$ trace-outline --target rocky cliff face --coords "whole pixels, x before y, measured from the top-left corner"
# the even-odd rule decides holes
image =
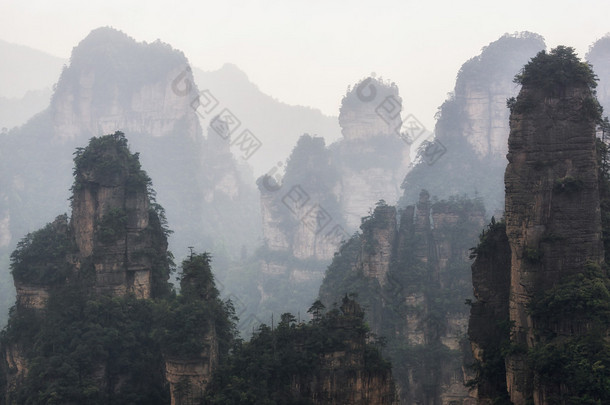
[[[367,320],[373,332],[388,339],[387,353],[394,366],[394,374],[402,403],[409,404],[415,403],[466,404],[471,400],[463,382],[467,379],[462,361],[468,350],[464,350],[463,336],[466,332],[468,315],[464,302],[470,295],[470,285],[468,252],[484,219],[484,210],[480,202],[464,199],[431,201],[428,193],[423,191],[417,206],[408,206],[397,221],[396,208],[380,203],[370,217],[365,218],[361,227],[362,233],[345,244],[329,268],[319,294],[324,303],[331,304],[338,294],[353,292],[366,304]]]
[[[130,153],[123,133],[90,139],[89,146],[76,150],[72,203],[72,218],[64,214],[43,228],[26,236],[11,256],[11,267],[18,293],[16,306],[0,338],[3,399],[8,403],[23,403],[32,401],[71,403],[90,403],[115,402],[116,398],[130,398],[128,402],[188,404],[200,399],[221,354],[226,356],[233,337],[227,306],[220,299],[214,283],[208,254],[193,255],[182,263],[181,294],[176,296],[168,282],[172,263],[167,248],[167,229],[162,208],[151,199],[154,194],[149,177],[141,168],[137,154]],[[62,364],[63,371],[55,374],[56,364]]]
[[[75,72],[69,81],[61,78],[53,99],[52,110],[55,135],[61,139],[80,139],[84,136],[90,136],[122,130],[131,133],[144,133],[154,137],[166,136],[175,132],[179,125],[193,140],[199,129],[199,123],[196,115],[190,113],[190,99],[172,90],[172,81],[184,72],[184,65],[180,64],[161,74],[154,83],[145,83],[128,94],[119,82],[109,83],[97,65],[79,65],[79,62],[88,63],[80,54],[77,58],[73,58],[70,68],[64,71],[65,78]],[[78,46],[88,47],[88,42],[95,39],[90,37]],[[100,86],[108,86],[102,96],[99,91]],[[128,72],[117,72],[117,76]],[[128,78],[117,78],[122,81]]]
[[[73,188],[71,225],[79,252],[80,262],[91,262],[95,270],[95,288],[100,292],[120,296],[131,293],[140,298],[150,298],[152,286],[153,260],[149,252],[154,252],[161,256],[165,255],[167,244],[155,245],[156,240],[150,219],[152,207],[149,198],[149,189],[150,179],[141,170],[136,156],[130,154],[126,147],[126,140],[120,132],[113,135],[101,138],[94,138],[88,147],[76,153],[75,182]]]
[[[477,258],[472,270],[476,301],[472,308],[470,335],[478,370],[479,403],[490,403],[495,398],[509,398],[516,405],[529,403],[542,404],[571,403],[589,398],[605,398],[606,392],[595,387],[592,381],[599,377],[599,370],[588,370],[584,382],[574,375],[574,364],[582,364],[604,355],[576,349],[584,341],[592,342],[608,329],[602,310],[585,297],[592,293],[590,284],[607,285],[606,276],[598,270],[604,259],[600,213],[599,172],[595,133],[596,125],[600,120],[600,108],[594,96],[595,78],[589,66],[579,61],[571,48],[559,47],[549,53],[541,52],[527,64],[517,79],[523,86],[517,98],[509,101],[511,109],[508,163],[505,176],[506,194],[506,224],[492,224],[475,251]],[[497,331],[486,331],[488,322],[496,321]]]
[[[88,138],[118,131],[128,131],[131,144],[142,153],[142,161],[155,181],[158,202],[166,208],[168,219],[173,225],[172,249],[179,258],[196,239],[202,245],[197,248],[210,249],[226,245],[225,255],[237,257],[243,245],[251,250],[260,236],[258,197],[252,176],[216,143],[207,141],[202,132],[195,103],[199,93],[186,59],[182,53],[159,41],[149,44],[139,43],[123,33],[110,28],[101,28],[93,31],[75,47],[68,66],[63,70],[48,108],[23,125],[0,137],[1,149],[6,152],[1,164],[0,211],[0,266],[5,270],[4,278],[8,279],[8,256],[16,244],[15,235],[22,235],[43,225],[52,214],[68,211],[71,161],[74,148],[87,142]],[[12,300],[11,291],[3,291],[0,296]],[[229,143],[215,133],[212,138]],[[218,206],[223,206],[222,215],[218,215]],[[106,215],[103,207],[99,215]]]
[[[536,34],[526,33],[511,35],[506,35],[485,47],[480,55],[466,62],[462,67],[458,75],[453,99],[456,105],[461,119],[458,128],[453,128],[465,138],[472,147],[479,158],[491,157],[495,159],[503,159],[508,150],[507,145],[509,130],[508,120],[510,111],[506,108],[506,98],[515,96],[518,89],[514,84],[512,79],[522,65],[538,51],[545,47],[542,38]]]
[[[510,320],[516,324],[512,342],[530,348],[536,343],[535,324],[528,311],[535,294],[551,289],[561,280],[581,272],[587,262],[602,263],[604,254],[601,239],[601,227],[595,139],[596,115],[595,99],[586,83],[563,83],[549,90],[533,80],[525,83],[513,108],[509,144],[508,164],[505,177],[507,234],[511,248],[511,288],[509,304]],[[537,403],[545,403],[545,387],[534,387],[525,356],[516,354],[507,358],[507,384],[511,400],[516,404],[525,404],[533,395]]]
[[[511,275],[511,251],[508,239],[506,235],[506,225],[502,222],[492,222],[488,230],[484,230],[480,237],[480,242],[473,253],[477,257],[472,266],[472,279],[475,299],[471,307],[468,331],[474,360],[479,366],[474,370],[477,374],[473,394],[477,397],[479,405],[491,405],[499,399],[509,400],[506,384],[506,370],[503,352],[510,341],[509,298]]]
[[[358,267],[356,271],[361,272],[365,277],[376,280],[382,287],[388,282],[387,277],[390,269],[390,265],[396,244],[397,232],[397,226],[396,209],[392,206],[385,206],[381,205],[375,210],[375,215],[378,219],[372,226],[367,227],[363,236],[363,241],[360,252],[357,259]]]
[[[375,202],[383,199],[391,203],[396,202],[400,196],[400,183],[409,170],[410,160],[410,143],[404,131],[402,119],[402,103],[397,86],[372,77],[368,77],[355,85],[343,98],[339,118],[339,122],[342,129],[343,138],[332,146],[340,173],[341,181],[341,205],[347,227],[350,232],[360,226],[360,219],[365,215]]]
[[[405,355],[406,362],[411,364],[403,370],[408,382],[401,387],[404,403],[418,403],[469,404],[473,400],[464,385],[469,376],[464,366],[470,353],[462,340],[467,328],[468,314],[463,302],[470,297],[468,269],[469,264],[468,251],[474,240],[477,230],[484,222],[484,210],[480,202],[468,200],[431,202],[427,192],[422,192],[417,207],[407,207],[402,216],[398,238],[399,266],[392,272],[394,293],[399,296],[406,311],[398,332],[402,338],[418,349],[425,360],[420,364]]]
[[[93,284],[96,291],[116,296],[123,296],[132,292],[137,298],[150,298],[154,293],[154,283],[163,283],[167,281],[157,274],[161,261],[166,260],[167,241],[159,222],[159,213],[154,210],[149,199],[150,178],[141,170],[137,155],[131,154],[127,148],[127,141],[122,133],[117,132],[113,135],[93,139],[88,147],[76,151],[72,205],[73,209],[70,223],[66,214],[61,216],[42,230],[27,236],[13,256],[13,273],[17,295],[17,306],[26,309],[43,309],[54,286],[79,273],[86,274],[89,270],[94,272]]]

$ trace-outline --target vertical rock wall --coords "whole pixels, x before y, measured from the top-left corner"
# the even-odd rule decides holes
[[[587,262],[602,263],[603,255],[595,141],[595,120],[586,115],[587,104],[592,100],[591,91],[585,86],[569,85],[556,95],[550,95],[535,86],[523,86],[516,103],[527,103],[528,109],[515,108],[511,117],[511,133],[509,139],[508,165],[505,173],[506,196],[506,229],[511,249],[511,285],[509,305],[510,320],[514,322],[513,343],[529,349],[535,344],[533,320],[528,311],[528,305],[536,294],[548,290],[567,277],[581,272]],[[511,400],[517,405],[524,404],[534,393],[533,379],[526,363],[525,354],[515,354],[507,358],[507,382]]]
[[[417,206],[409,206],[401,212],[399,221],[394,207],[380,203],[362,225],[362,235],[348,242],[330,266],[320,292],[321,299],[328,305],[337,300],[337,295],[354,292],[366,303],[367,321],[375,334],[389,338],[387,353],[393,364],[393,373],[402,403],[470,404],[473,400],[464,384],[468,377],[463,366],[463,358],[470,351],[463,347],[468,321],[468,310],[463,301],[470,297],[469,248],[474,245],[477,233],[484,222],[484,209],[472,200],[432,201],[427,191],[422,191]]]
[[[98,166],[87,166],[80,170],[77,164],[73,200],[72,225],[82,262],[91,260],[95,270],[95,288],[99,291],[121,296],[131,291],[139,298],[149,298],[151,294],[151,259],[145,253],[147,249],[157,250],[157,246],[151,246],[151,239],[148,233],[150,204],[146,184],[133,184],[135,178],[141,175],[131,162],[137,158],[130,155],[128,151],[116,145],[111,145],[104,149],[94,149],[90,146],[89,154],[97,156],[89,157],[85,149],[85,157],[110,164],[115,173],[110,175]]]

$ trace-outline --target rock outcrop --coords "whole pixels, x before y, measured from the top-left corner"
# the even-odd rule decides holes
[[[331,146],[341,179],[341,206],[348,232],[355,230],[360,225],[360,221],[376,201],[385,200],[392,204],[396,202],[400,196],[400,183],[408,172],[410,163],[410,140],[404,132],[402,117],[402,104],[397,85],[372,77],[368,77],[355,85],[343,98],[339,118],[343,138]]]
[[[188,252],[187,248],[196,239],[204,250],[225,246],[224,255],[237,259],[242,247],[253,249],[260,236],[258,196],[252,175],[231,156],[221,153],[222,144],[207,141],[203,135],[195,102],[200,94],[185,56],[180,52],[159,41],[150,44],[139,43],[122,32],[107,27],[94,30],[73,49],[70,61],[59,78],[49,107],[19,128],[12,129],[0,137],[0,148],[3,152],[0,166],[0,258],[6,258],[16,246],[16,238],[45,224],[51,216],[69,209],[70,168],[74,149],[91,138],[120,130],[129,134],[131,145],[142,153],[142,161],[155,181],[157,201],[167,209],[168,221],[173,224],[172,249],[179,258]],[[13,298],[11,289],[2,287],[10,284],[7,259],[2,259],[0,306],[7,311]],[[214,134],[211,141],[220,140],[227,144],[231,141]]]
[[[281,311],[299,312],[304,313],[323,278],[323,272],[341,241],[347,239],[344,220],[339,202],[339,175],[330,150],[326,147],[324,139],[305,134],[299,140],[287,162],[283,179],[279,173],[284,168],[281,162],[271,172],[257,180],[260,196],[260,204],[263,223],[263,245],[254,255],[257,265],[257,282],[259,295],[255,297],[250,288],[247,294],[256,307],[248,308],[263,319]]]
[[[167,243],[159,245],[154,243],[161,240],[151,229],[150,217],[152,209],[149,194],[150,179],[141,169],[136,155],[132,155],[127,149],[127,142],[122,133],[118,132],[111,136],[92,139],[88,147],[76,153],[75,164],[75,181],[73,186],[71,227],[74,235],[81,262],[91,262],[95,270],[95,287],[98,292],[119,296],[132,293],[139,298],[150,298],[154,258],[150,255],[150,251],[162,257],[167,249]]]
[[[344,299],[340,308],[342,315],[335,326],[338,330],[342,330],[346,338],[343,342],[344,350],[325,353],[321,356],[319,369],[314,378],[307,381],[302,378],[293,378],[292,387],[305,397],[309,397],[314,404],[331,404],[386,405],[395,404],[394,384],[390,373],[372,368],[365,357],[366,347],[366,332],[357,326],[365,314],[358,303],[352,300]]]
[[[187,304],[185,312],[178,312],[173,315],[181,319],[177,322],[184,322],[187,329],[195,327],[199,334],[190,334],[196,342],[199,350],[177,350],[173,347],[164,348],[165,377],[169,384],[171,399],[171,405],[187,405],[202,402],[205,390],[219,362],[219,346],[223,344],[227,346],[227,342],[219,343],[219,337],[216,327],[217,318],[208,314],[214,313],[213,309],[218,303],[218,291],[213,282],[210,263],[210,256],[205,253],[201,255],[193,255],[182,263],[183,273],[180,282],[182,296],[192,303],[196,303],[199,307]],[[198,318],[198,325],[189,325],[191,321],[187,319],[193,317],[203,308],[207,308],[208,315],[204,319]]]
[[[595,135],[598,112],[590,84],[576,76],[571,81],[561,78],[546,87],[535,63],[552,65],[552,55],[548,61],[543,53],[526,67],[522,77],[523,87],[512,109],[508,161],[505,177],[506,191],[506,230],[511,248],[511,286],[509,304],[510,320],[515,323],[512,343],[532,349],[537,340],[534,321],[528,310],[536,294],[550,290],[562,280],[581,272],[588,262],[598,264],[603,262],[604,253],[602,244],[597,161],[595,149]],[[535,386],[524,354],[516,354],[507,358],[507,384],[511,399],[516,405],[524,404],[533,396],[538,404],[547,402],[543,399],[550,394],[544,387]],[[555,52],[556,58],[568,58],[559,47]],[[570,66],[569,58],[564,69],[579,69],[578,65]]]
[[[302,299],[289,309],[295,312],[304,310],[322,278],[321,268],[326,267],[341,243],[349,238],[349,234],[357,229],[363,216],[367,215],[378,200],[396,202],[400,194],[400,182],[409,169],[410,159],[410,143],[402,127],[402,102],[395,84],[369,77],[356,84],[343,98],[339,119],[342,130],[343,138],[327,148],[322,138],[302,135],[284,167],[281,161],[266,175],[258,179],[263,225],[264,251],[260,259],[263,279],[260,283],[261,298],[259,304],[264,307],[266,297],[281,295],[282,291],[271,291],[263,285],[287,286],[302,294]],[[280,308],[267,308],[265,312],[278,311]],[[370,271],[383,271],[373,268],[378,264],[372,263]],[[278,279],[288,280],[279,283]]]
[[[366,318],[373,332],[388,339],[387,355],[394,365],[394,375],[402,403],[409,404],[419,403],[466,404],[472,400],[464,384],[468,377],[464,369],[464,358],[470,354],[464,347],[463,337],[467,328],[468,311],[463,301],[470,297],[469,251],[484,220],[484,210],[480,202],[466,199],[431,201],[428,192],[422,191],[417,206],[410,206],[400,212],[400,223],[397,219],[396,209],[380,201],[372,215],[364,219],[361,228],[363,234],[352,237],[341,249],[328,270],[319,295],[325,304],[331,305],[339,294],[354,293],[366,304]]]
[[[479,405],[491,405],[499,399],[509,400],[506,384],[506,367],[503,353],[509,344],[510,336],[509,305],[509,297],[511,278],[511,250],[507,236],[505,222],[493,222],[489,225],[489,229],[483,231],[480,237],[480,242],[472,253],[477,257],[472,266],[472,280],[475,299],[471,306],[468,333],[472,349],[473,358],[478,367],[474,370],[477,374],[473,394],[477,397]]]
[[[193,255],[182,263],[181,292],[178,296],[168,282],[172,263],[167,241],[168,233],[162,207],[154,202],[150,179],[140,166],[138,155],[130,152],[124,134],[117,133],[91,139],[89,145],[76,150],[71,221],[66,214],[23,239],[11,256],[11,267],[18,293],[16,305],[0,339],[3,400],[7,403],[47,402],[72,403],[114,403],[116,398],[128,398],[129,402],[140,403],[184,405],[200,400],[221,355],[226,356],[234,335],[227,305],[221,301],[215,285],[208,254]],[[60,363],[63,372],[54,372]]]
[[[392,206],[380,205],[375,211],[375,218],[377,219],[370,227],[366,227],[362,237],[363,241],[360,252],[357,259],[358,267],[356,271],[361,272],[366,278],[375,279],[383,287],[388,281],[388,274],[398,235],[397,232],[397,224],[396,209]]]
[[[604,356],[598,352],[578,349],[580,344],[591,345],[607,333],[608,325],[604,313],[608,294],[602,295],[594,305],[589,296],[597,294],[593,284],[607,290],[607,276],[600,268],[604,261],[599,185],[599,162],[601,158],[596,150],[596,126],[600,121],[600,108],[594,95],[595,77],[589,66],[578,59],[571,48],[559,47],[548,53],[541,52],[527,64],[516,78],[523,86],[517,98],[508,101],[511,109],[508,163],[505,174],[506,196],[506,224],[492,224],[476,249],[477,260],[473,268],[473,283],[477,300],[472,307],[469,331],[476,363],[479,403],[488,404],[500,397],[517,405],[565,404],[607,397],[607,391],[594,385],[603,369],[595,368],[583,371],[584,379],[575,374],[575,369]],[[489,322],[496,322],[496,331],[489,331]]]
[[[120,130],[130,133],[144,134],[156,138],[173,133],[179,126],[192,141],[200,129],[197,115],[190,113],[192,99],[173,89],[172,82],[183,73],[186,65],[184,55],[159,41],[146,46],[137,46],[133,40],[121,32],[107,28],[100,28],[93,31],[78,44],[70,59],[70,66],[63,70],[53,97],[51,107],[54,135],[63,139],[82,139],[83,135],[91,136]],[[148,61],[145,70],[135,68]],[[116,58],[122,58],[120,65],[116,63]],[[193,83],[192,74],[187,78]]]

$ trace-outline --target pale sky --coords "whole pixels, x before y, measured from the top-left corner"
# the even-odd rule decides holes
[[[140,41],[150,42],[160,39],[183,51],[193,65],[206,70],[215,70],[227,62],[236,64],[264,92],[286,103],[311,106],[329,115],[337,115],[340,101],[348,86],[373,72],[399,85],[405,111],[413,114],[431,130],[434,124],[434,114],[453,88],[456,75],[463,62],[480,53],[481,48],[508,32],[528,30],[543,35],[549,48],[561,44],[575,47],[583,58],[592,43],[610,31],[610,2],[601,0],[579,1],[556,0],[552,1],[514,0],[503,3],[489,0],[439,1],[380,0],[376,1],[309,0],[305,1],[275,0],[226,0],[189,2],[155,0],[143,2],[127,0],[56,1],[40,0],[0,0],[0,38],[10,42],[29,46],[68,59],[72,48],[94,28],[111,25]]]

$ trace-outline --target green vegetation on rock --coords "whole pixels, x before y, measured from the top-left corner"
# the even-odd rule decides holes
[[[345,296],[340,309],[336,308],[327,311],[318,300],[310,309],[313,318],[307,323],[299,322],[291,313],[283,313],[276,327],[262,324],[248,342],[237,341],[227,363],[221,367],[212,380],[206,393],[207,403],[224,405],[249,403],[264,404],[314,404],[314,397],[329,395],[328,390],[335,394],[345,391],[348,395],[352,388],[347,385],[358,380],[368,382],[373,376],[388,376],[392,365],[381,357],[379,342],[364,343],[369,331],[363,320],[364,314],[357,303]],[[348,403],[347,397],[332,397],[338,403]],[[327,379],[337,386],[331,388],[325,384]],[[390,401],[394,395],[391,391],[385,401]]]
[[[47,285],[53,285],[64,282],[73,271],[67,260],[67,254],[75,253],[76,248],[68,229],[67,216],[63,215],[59,217],[52,223],[37,231],[30,233],[19,242],[16,249],[11,255],[11,272],[16,281],[30,284]]]
[[[118,131],[113,134],[99,137],[92,137],[87,148],[77,148],[74,159],[74,173],[75,179],[72,191],[79,191],[83,182],[93,181],[105,186],[115,185],[117,181],[126,177],[128,191],[139,192],[146,192],[151,185],[151,180],[141,168],[138,152],[133,154],[129,151],[126,136]]]
[[[610,277],[597,265],[588,263],[580,274],[565,280],[533,301],[529,308],[535,323],[536,338],[538,342],[528,353],[529,363],[535,374],[537,383],[561,387],[558,394],[549,400],[557,403],[565,401],[569,403],[596,404],[610,397],[610,345],[607,341],[606,337],[610,320]],[[564,330],[563,325],[569,325],[569,329]]]

